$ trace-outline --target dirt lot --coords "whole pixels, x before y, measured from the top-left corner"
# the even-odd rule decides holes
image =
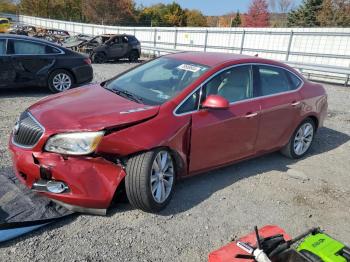
[[[294,235],[312,226],[320,226],[336,238],[350,245],[350,172],[350,88],[326,85],[329,96],[329,117],[318,134],[310,154],[302,160],[292,161],[276,153],[238,164],[180,182],[168,208],[158,215],[144,213],[133,209],[127,204],[121,204],[111,210],[106,218],[82,215],[36,232],[8,244],[0,250],[0,261],[37,261],[41,260],[70,261],[205,261],[209,252],[228,242],[233,238],[250,232],[254,225],[278,224]],[[8,136],[17,116],[31,104],[49,94],[44,90],[32,89],[0,90],[0,173],[11,172],[10,158],[7,149]],[[129,64],[109,64],[95,66],[95,81],[100,81],[130,67]]]

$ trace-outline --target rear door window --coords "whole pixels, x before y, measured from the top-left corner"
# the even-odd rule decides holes
[[[4,39],[0,39],[0,55],[5,55],[6,53],[6,40]]]
[[[265,65],[258,65],[259,86],[260,88],[259,92],[259,96],[266,96],[286,92],[296,89],[301,84],[301,80],[286,70],[281,68]]]
[[[28,41],[15,40],[13,43],[13,48],[14,54],[21,55],[32,55],[45,54],[46,52],[46,46],[44,45]]]

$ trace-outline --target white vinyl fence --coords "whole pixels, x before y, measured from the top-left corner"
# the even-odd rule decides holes
[[[169,27],[131,27],[109,26],[93,24],[88,24],[26,16],[20,15],[19,21],[25,24],[49,28],[62,29],[70,32],[74,34],[87,34],[91,35],[124,33],[135,35],[140,41],[144,50],[162,50],[158,53],[168,50],[177,51],[211,51],[237,53],[252,55],[258,54],[261,57],[284,61],[299,69],[303,69],[302,65],[309,65],[305,68],[305,73],[311,76],[315,71],[322,72],[321,76],[316,74],[317,78],[321,77],[324,80],[329,80],[328,77],[336,81],[349,82],[350,68],[350,28],[193,28],[183,27],[179,28]]]

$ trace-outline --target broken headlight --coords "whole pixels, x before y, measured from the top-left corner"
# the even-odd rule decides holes
[[[58,134],[51,137],[47,142],[45,146],[45,151],[69,155],[87,155],[95,151],[103,136],[105,132],[101,131],[99,132],[88,132],[68,133]]]

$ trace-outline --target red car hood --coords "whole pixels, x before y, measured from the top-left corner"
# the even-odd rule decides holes
[[[98,85],[78,88],[59,94],[50,96],[38,102],[29,108],[32,115],[39,121],[41,125],[45,127],[46,131],[57,132],[92,131],[101,130],[108,127],[115,127],[140,121],[153,117],[159,112],[159,106],[148,106],[137,103],[124,98],[107,90]]]

